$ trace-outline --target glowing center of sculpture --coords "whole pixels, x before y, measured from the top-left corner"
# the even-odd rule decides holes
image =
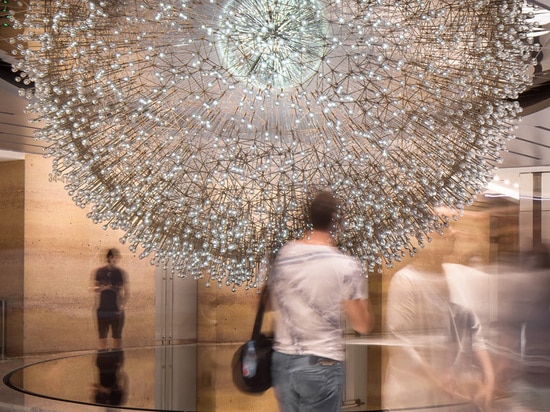
[[[316,0],[281,0],[277,1],[255,0],[230,0],[223,9],[216,40],[222,63],[231,74],[240,80],[246,80],[261,88],[271,88],[282,89],[303,84],[317,72],[325,52],[327,25],[321,11],[321,7]]]

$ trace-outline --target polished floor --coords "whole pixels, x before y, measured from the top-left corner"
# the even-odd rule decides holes
[[[131,348],[122,350],[94,351],[5,359],[0,362],[0,372],[4,378],[0,391],[0,411],[51,412],[67,412],[80,411],[87,412],[112,411],[167,411],[190,412],[200,410],[218,410],[231,411],[256,410],[251,406],[247,407],[237,406],[233,408],[227,404],[210,407],[198,398],[206,393],[215,391],[214,386],[197,379],[197,366],[201,361],[201,349],[194,345],[177,345],[168,347]],[[547,374],[531,376],[513,383],[511,391],[496,398],[494,412],[508,411],[519,412],[550,411],[550,380]],[[399,409],[410,411],[443,411],[447,412],[478,411],[470,405],[458,404]],[[387,411],[381,407],[351,404],[343,407],[341,411]],[[350,352],[362,346],[363,342],[355,341],[347,348]],[[233,351],[233,346],[229,345],[226,350]],[[270,411],[269,407],[261,409]]]
[[[93,351],[2,360],[3,386],[0,391],[0,410],[51,411],[59,412],[70,411],[103,411],[110,408],[121,410],[166,411],[177,411],[184,412],[197,410],[196,391],[196,345],[180,345],[169,347],[154,347],[117,350]]]
[[[48,356],[31,356],[23,358],[14,358],[4,359],[0,361],[0,371],[3,377],[3,382],[0,386],[0,411],[5,412],[73,412],[77,410],[85,412],[94,412],[105,411],[105,407],[101,406],[85,405],[79,406],[63,400],[50,399],[36,395],[31,395],[19,390],[16,390],[6,384],[7,377],[12,372],[21,368],[32,365],[36,362],[46,362],[60,355],[50,355]]]

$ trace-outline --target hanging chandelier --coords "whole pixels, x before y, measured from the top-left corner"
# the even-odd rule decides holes
[[[506,142],[511,139],[519,106],[515,100],[530,82],[531,53],[535,48],[526,35],[530,28],[519,0],[339,0],[167,0],[163,1],[97,0],[31,1],[25,15],[16,25],[23,33],[17,38],[20,69],[35,83],[34,91],[22,90],[30,99],[29,110],[46,124],[36,136],[49,142],[47,155],[53,159],[53,178],[62,181],[77,206],[89,209],[88,218],[105,227],[124,231],[121,241],[156,265],[168,262],[177,274],[229,286],[255,286],[258,266],[284,241],[304,235],[304,203],[319,188],[331,188],[342,201],[337,239],[340,249],[363,260],[370,271],[393,264],[423,245],[432,232],[440,232],[489,183]],[[453,216],[439,216],[434,210],[441,206],[453,209]]]

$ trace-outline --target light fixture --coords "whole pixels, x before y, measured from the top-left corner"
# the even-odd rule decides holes
[[[125,232],[122,241],[154,263],[169,262],[175,272],[227,286],[254,286],[257,266],[284,241],[304,234],[303,202],[318,188],[330,187],[343,201],[338,239],[341,249],[362,259],[370,271],[392,264],[424,243],[432,231],[442,231],[450,217],[437,215],[433,210],[444,205],[459,214],[488,183],[507,140],[513,138],[513,126],[520,107],[514,100],[530,81],[528,67],[534,46],[526,34],[530,29],[518,0],[342,0],[193,0],[133,1],[34,0],[19,23],[18,67],[35,83],[35,93],[21,91],[32,99],[29,108],[47,123],[37,136],[51,142],[47,155],[53,159],[53,178],[62,180],[77,206],[88,209],[93,222]]]

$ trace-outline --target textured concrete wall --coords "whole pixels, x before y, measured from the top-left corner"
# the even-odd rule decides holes
[[[24,354],[58,351],[92,349],[97,347],[97,335],[94,314],[95,294],[88,289],[93,270],[104,264],[106,249],[117,246],[123,256],[120,265],[128,272],[131,296],[126,307],[126,323],[123,334],[123,346],[142,346],[154,344],[154,269],[147,260],[141,260],[117,241],[123,233],[111,230],[104,230],[86,217],[87,210],[75,206],[61,182],[50,182],[51,161],[40,156],[27,154],[25,162],[24,289]]]
[[[243,411],[254,410],[273,411],[277,410],[276,402],[272,388],[262,396],[242,394],[233,384],[231,372],[231,363],[233,355],[239,345],[250,338],[254,323],[259,296],[254,289],[246,291],[243,287],[232,293],[229,287],[220,288],[213,286],[207,289],[199,280],[198,293],[198,341],[202,344],[198,345],[197,358],[198,371],[197,382],[197,410],[206,411]],[[270,331],[272,324],[269,313],[264,320],[264,331]]]

